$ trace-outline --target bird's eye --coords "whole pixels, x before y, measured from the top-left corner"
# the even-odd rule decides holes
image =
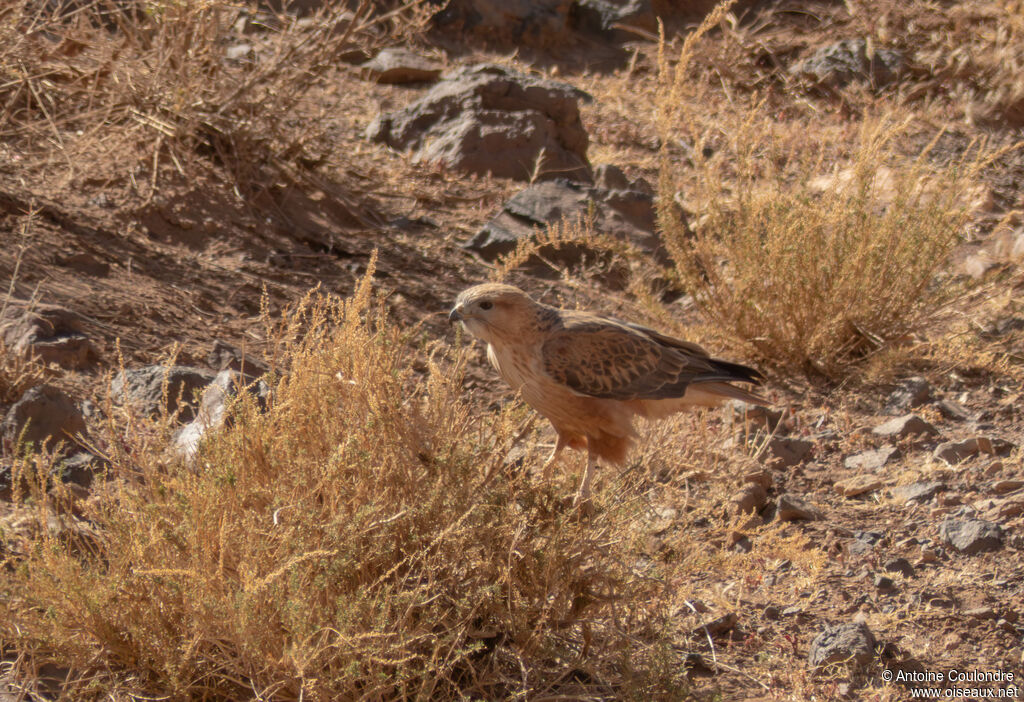
[[[483,310],[488,310],[492,309],[493,305],[493,303],[489,301],[484,301],[480,303],[479,307]]]

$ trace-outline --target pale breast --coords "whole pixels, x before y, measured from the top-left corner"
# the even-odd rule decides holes
[[[524,401],[549,420],[557,429],[585,435],[593,433],[599,429],[606,433],[619,436],[632,435],[631,417],[636,412],[625,403],[580,395],[569,388],[556,382],[547,375],[541,366],[539,353],[533,354],[529,349],[510,345],[498,348],[488,344],[488,357],[503,379],[515,390],[521,393]]]

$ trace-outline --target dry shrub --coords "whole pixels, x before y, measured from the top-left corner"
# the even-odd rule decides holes
[[[10,242],[11,247],[17,249],[11,274],[7,289],[0,304],[0,404],[10,404],[19,399],[25,391],[43,382],[47,376],[47,368],[34,354],[14,350],[3,337],[7,321],[7,316],[25,252],[31,244],[30,236],[33,224],[34,213],[30,213],[20,222],[17,243]]]
[[[25,391],[43,382],[47,376],[45,366],[35,357],[14,351],[8,347],[6,343],[0,340],[0,404],[10,404],[20,398]]]
[[[912,95],[931,95],[966,113],[968,119],[989,125],[1015,128],[1024,125],[1024,3],[1019,0],[973,0],[955,3],[908,3],[894,1],[852,0],[846,4],[856,29],[876,39],[882,45],[900,47],[921,75],[910,90]]]
[[[736,97],[710,121],[697,106],[705,104],[706,81],[688,79],[695,39],[721,19],[725,5],[686,41],[674,69],[662,52],[658,122],[664,144],[659,183],[659,223],[681,279],[703,314],[751,353],[774,365],[836,377],[843,375],[855,361],[914,330],[950,297],[950,285],[937,283],[936,276],[971,218],[970,202],[980,173],[999,153],[975,143],[960,156],[938,163],[927,146],[914,160],[900,156],[897,140],[907,125],[889,117],[866,119],[851,145],[832,141],[837,132],[817,123],[779,124],[760,100]],[[680,140],[691,145],[688,168],[672,156],[669,146]]]
[[[461,388],[462,361],[431,353],[425,379],[414,370],[416,350],[373,304],[370,272],[353,298],[343,301],[313,293],[300,303],[284,325],[283,376],[274,383],[272,404],[264,413],[248,398],[236,402],[233,425],[201,444],[194,469],[169,456],[145,427],[109,431],[110,468],[106,479],[78,509],[97,536],[87,539],[47,528],[2,583],[0,638],[20,653],[24,671],[53,659],[75,670],[66,693],[77,700],[113,694],[168,695],[175,699],[237,699],[250,695],[279,700],[506,698],[516,696],[678,697],[679,659],[657,635],[660,621],[651,603],[661,585],[631,572],[633,506],[607,498],[608,509],[589,521],[507,465],[506,457],[524,422],[521,407],[486,414],[468,402]],[[23,504],[37,507],[41,526],[62,503],[38,481]]]
[[[327,3],[313,19],[302,20],[284,14],[260,23],[255,5],[209,0],[198,2],[111,2],[107,0],[55,3],[20,0],[0,11],[0,137],[21,169],[67,167],[67,178],[85,175],[74,170],[99,160],[119,162],[120,174],[135,178],[140,167],[148,170],[145,180],[155,179],[160,164],[171,164],[182,175],[193,174],[195,167],[213,162],[223,166],[236,185],[248,185],[269,173],[286,174],[292,169],[314,165],[318,156],[306,153],[308,144],[324,136],[317,119],[302,119],[296,110],[312,87],[338,65],[345,52],[367,50],[418,32],[426,15],[415,1],[397,11],[367,0],[350,12],[344,4]],[[227,52],[233,46],[243,54],[229,59]],[[248,21],[253,26],[245,35],[239,28]]]

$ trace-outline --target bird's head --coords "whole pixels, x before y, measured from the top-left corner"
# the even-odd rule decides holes
[[[468,332],[489,343],[497,337],[511,337],[526,329],[525,325],[533,322],[538,305],[521,290],[513,286],[493,283],[487,283],[471,287],[459,294],[449,316],[450,322],[461,321]]]

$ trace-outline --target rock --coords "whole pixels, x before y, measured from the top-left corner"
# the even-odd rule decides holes
[[[959,421],[964,421],[970,418],[970,412],[962,405],[950,400],[942,400],[934,404],[935,406],[943,416],[944,418]]]
[[[179,419],[190,422],[195,416],[195,392],[207,385],[214,379],[214,374],[193,367],[179,366],[168,367],[155,365],[136,369],[124,369],[111,382],[111,394],[117,402],[130,403],[144,415],[157,416],[165,409],[169,413],[174,414],[180,410]],[[166,380],[166,399],[163,393]]]
[[[74,400],[60,389],[46,385],[31,388],[10,408],[0,426],[0,432],[6,444],[11,450],[20,439],[39,448],[53,449],[58,443],[63,442],[67,447],[74,446],[74,437],[86,432],[85,420],[80,408]]]
[[[735,628],[738,621],[737,615],[733,612],[729,612],[699,626],[692,630],[692,634],[699,636],[703,636],[705,631],[713,637],[719,636],[728,632]]]
[[[220,372],[206,388],[203,394],[198,411],[194,420],[180,429],[175,436],[175,449],[190,462],[194,457],[202,438],[210,430],[224,426],[229,402],[241,392],[246,391],[252,393],[259,403],[261,408],[265,408],[270,389],[264,381],[248,378],[234,370],[225,370]]]
[[[882,481],[876,477],[869,475],[861,475],[838,481],[833,485],[839,493],[846,497],[853,497],[857,496],[880,489],[883,485]]]
[[[869,532],[859,531],[854,534],[854,540],[849,544],[848,549],[851,554],[860,555],[868,553],[884,538],[884,534],[877,532]]]
[[[563,45],[570,39],[570,16],[573,0],[449,0],[444,8],[431,18],[432,25],[440,32],[447,36],[471,37],[493,45],[508,46],[526,46],[545,49]]]
[[[900,383],[900,388],[893,392],[887,400],[886,405],[891,411],[904,411],[927,403],[931,397],[931,387],[927,380],[921,377],[910,377]]]
[[[938,430],[931,424],[914,414],[908,414],[887,421],[875,427],[872,431],[877,436],[894,439],[901,439],[911,437],[921,437],[934,436],[939,434]]]
[[[914,568],[906,558],[894,558],[885,562],[883,565],[884,570],[888,572],[898,572],[905,577],[913,577],[916,573]]]
[[[1020,632],[1016,626],[1011,622],[1005,619],[999,618],[996,623],[996,627],[1001,630],[1014,636],[1019,636]]]
[[[700,676],[710,676],[718,673],[717,664],[715,667],[709,666],[700,654],[690,652],[686,655],[682,666],[686,673],[688,678]]]
[[[514,195],[463,247],[478,253],[486,260],[491,261],[514,250],[519,243],[552,225],[565,221],[572,223],[581,220],[591,220],[596,231],[629,242],[663,262],[669,257],[656,231],[653,197],[643,189],[642,181],[634,181],[622,189],[610,190],[600,185],[588,186],[560,178],[555,180],[536,183]],[[542,254],[566,265],[577,265],[584,250],[574,245],[560,247],[556,250],[542,249]],[[596,172],[599,182],[603,173],[616,168],[602,165]]]
[[[900,78],[906,66],[901,52],[892,49],[876,48],[870,57],[866,40],[860,39],[847,39],[820,48],[810,56],[790,67],[790,73],[811,81],[818,87],[834,90],[844,87],[854,82],[864,82],[876,89],[884,88]]]
[[[955,465],[980,454],[1006,457],[1014,450],[1015,445],[1002,439],[982,436],[970,438],[959,442],[953,441],[944,442],[935,448],[933,456],[951,465]]]
[[[1004,521],[1018,517],[1024,514],[1024,497],[1012,497],[994,500],[990,500],[988,505],[983,508],[985,509],[984,516],[988,519],[994,521]]]
[[[791,494],[784,494],[779,496],[776,504],[775,517],[778,521],[811,521],[823,518],[820,512],[801,498]]]
[[[777,437],[770,440],[762,457],[766,464],[776,468],[792,467],[800,464],[810,455],[814,447],[814,443],[804,440],[781,437]]]
[[[643,35],[652,36],[658,33],[658,16],[650,0],[575,0],[573,18],[578,28],[601,34],[613,41],[621,42],[634,40]]]
[[[763,509],[767,502],[767,494],[765,489],[762,485],[755,483],[746,483],[740,489],[730,500],[730,511],[734,514],[740,515],[745,514],[752,514],[758,512]]]
[[[381,50],[377,56],[361,65],[364,75],[379,83],[390,84],[402,84],[422,82],[434,82],[441,74],[442,70],[440,65],[407,49],[398,47],[394,47]]]
[[[876,575],[873,581],[874,586],[878,591],[885,592],[892,592],[896,590],[896,584],[890,577],[881,575]]]
[[[996,494],[1005,494],[1014,492],[1024,487],[1024,480],[1006,479],[993,482],[992,489]]]
[[[62,481],[67,484],[88,487],[92,484],[94,476],[109,466],[108,461],[83,450],[56,464],[56,471]]]
[[[21,302],[9,305],[4,319],[0,321],[0,339],[17,354],[34,355],[45,363],[54,363],[64,368],[75,370],[89,368],[98,358],[98,353],[83,329],[83,322],[77,314],[65,308],[53,305],[31,305]]]
[[[727,547],[732,550],[741,553],[749,553],[753,547],[752,543],[746,535],[739,531],[734,530],[729,533],[727,541]]]
[[[991,607],[977,607],[969,609],[963,611],[962,614],[967,617],[980,620],[995,620],[999,618],[997,613]]]
[[[977,519],[966,519],[948,518],[939,524],[939,532],[944,541],[961,553],[971,555],[1000,549],[1003,544],[1004,532],[1001,526],[997,524]]]
[[[939,492],[945,489],[944,484],[937,482],[918,482],[910,485],[898,487],[892,489],[892,494],[895,499],[905,503],[910,502],[925,503],[929,501]]]
[[[845,467],[851,469],[869,473],[878,471],[886,465],[890,459],[899,455],[899,449],[893,446],[887,446],[876,450],[871,450],[848,456],[844,461]]]
[[[811,669],[816,672],[823,672],[831,666],[848,665],[854,669],[866,666],[873,659],[876,640],[869,628],[862,622],[857,622],[827,627],[813,639],[809,647],[808,660]]]
[[[771,488],[773,483],[771,474],[767,471],[762,469],[747,471],[742,477],[742,481],[745,483],[753,483],[759,485],[766,491]]]
[[[770,605],[765,607],[763,611],[763,615],[766,620],[773,621],[781,619],[781,610],[777,607],[773,605]]]
[[[589,138],[582,125],[578,102],[590,96],[566,84],[527,75],[493,64],[479,64],[458,69],[448,74],[425,95],[402,110],[378,116],[367,129],[368,138],[402,151],[411,150],[414,162],[441,165],[463,172],[525,180],[539,180],[563,177],[585,182],[591,182],[591,168],[586,155]]]
[[[1011,333],[1024,330],[1024,317],[1020,316],[1006,316],[984,324],[981,329],[981,336],[988,340],[997,340]]]
[[[207,363],[212,367],[220,371],[229,369],[237,371],[247,376],[256,377],[262,376],[269,372],[269,367],[252,353],[236,347],[220,340],[216,340],[206,358]]]

